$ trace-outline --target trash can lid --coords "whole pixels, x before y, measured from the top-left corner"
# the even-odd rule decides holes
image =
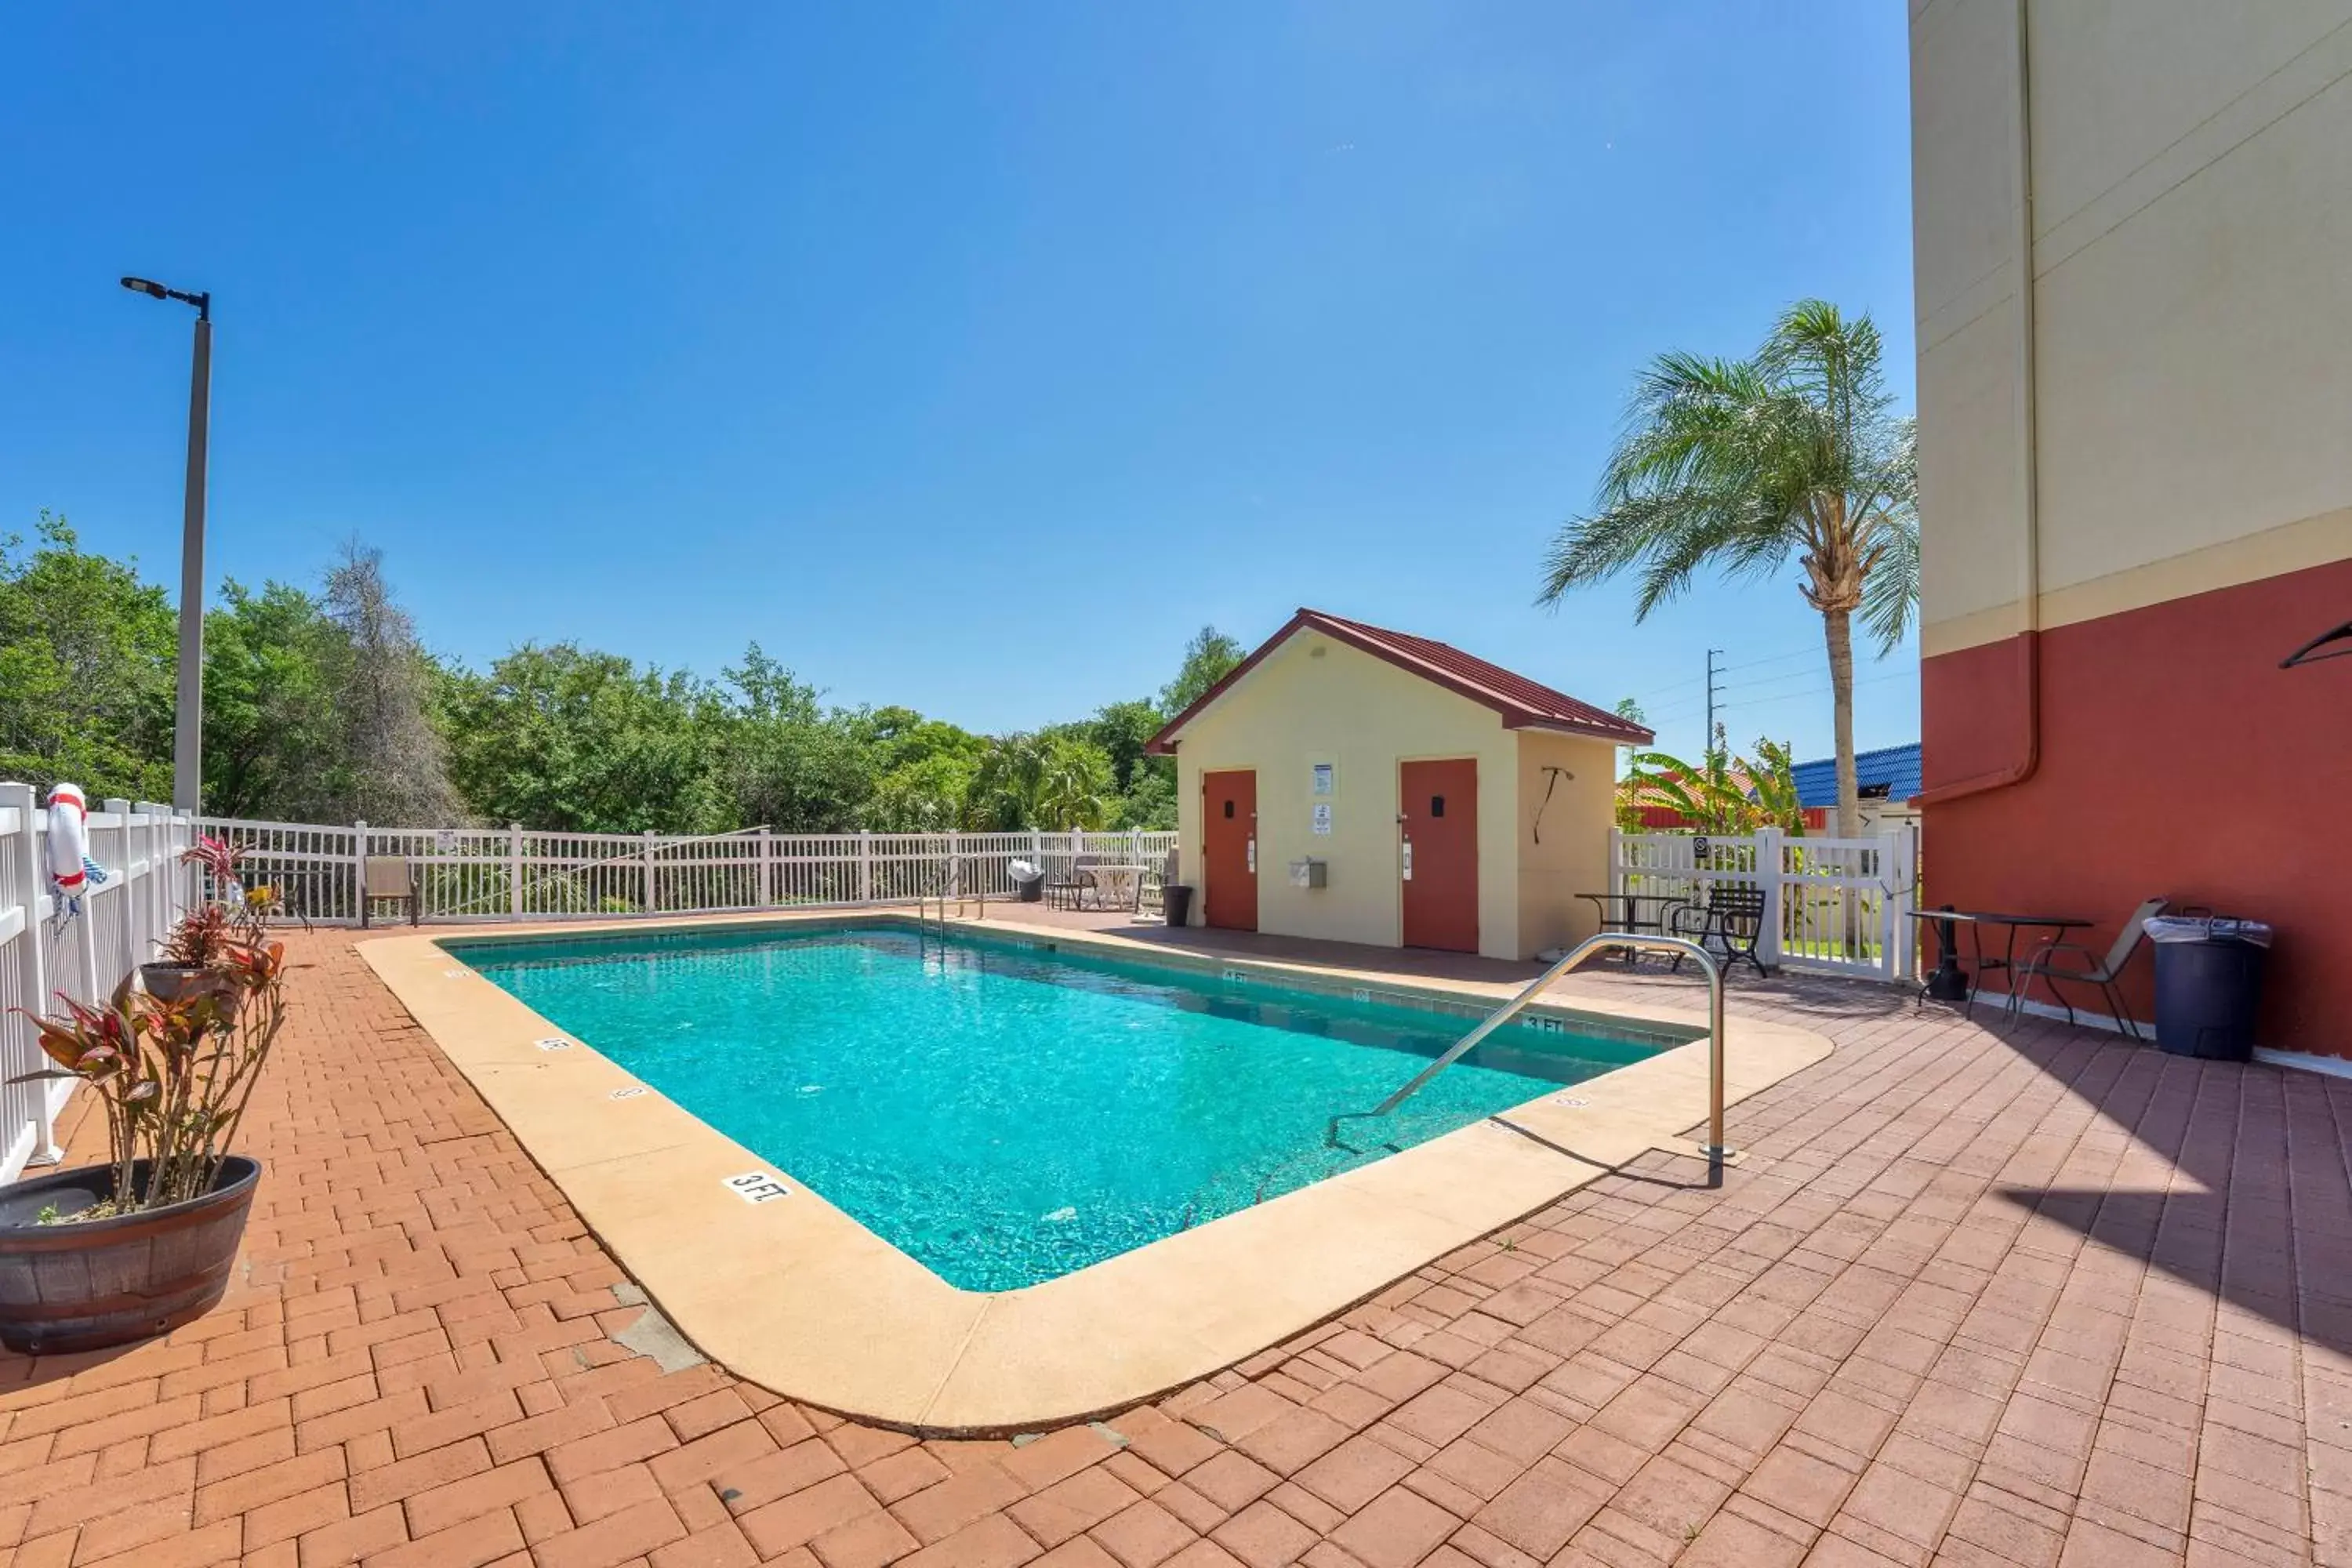
[[[2157,942],[2239,942],[2266,948],[2273,943],[2273,926],[2258,921],[2233,917],[2161,915],[2147,919],[2143,923],[2146,933]]]

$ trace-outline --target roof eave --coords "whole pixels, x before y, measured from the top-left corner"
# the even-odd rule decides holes
[[[1514,730],[1527,730],[1601,740],[1617,744],[1645,746],[1655,743],[1655,733],[1645,728],[1633,727],[1622,730],[1570,723],[1522,713],[1504,715],[1504,728]]]

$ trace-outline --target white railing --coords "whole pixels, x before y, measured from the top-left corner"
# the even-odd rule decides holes
[[[79,917],[56,921],[47,868],[47,821],[30,785],[0,783],[0,1181],[15,1181],[28,1164],[55,1162],[54,1121],[72,1086],[68,1081],[13,1081],[48,1066],[38,1048],[30,1013],[50,1012],[58,994],[87,1003],[106,996],[134,966],[147,960],[195,891],[195,873],[178,859],[193,837],[193,820],[164,806],[108,799],[87,817],[88,856],[110,872],[109,881],[84,892]]]
[[[1685,833],[1632,834],[1612,830],[1612,891],[1698,901],[1708,886],[1723,882],[1759,886],[1765,892],[1765,916],[1757,951],[1762,963],[1894,980],[1912,978],[1916,971],[1916,931],[1906,913],[1912,906],[1916,881],[1916,844],[1907,831],[1864,838],[1791,837],[1774,829],[1750,836],[1716,837]],[[1663,913],[1662,905],[1643,905],[1646,914]]]
[[[420,918],[431,921],[550,920],[908,902],[928,896],[1012,893],[1009,863],[1023,859],[1054,871],[1086,855],[1104,863],[1157,865],[1175,847],[1172,831],[782,835],[761,828],[713,836],[551,833],[520,828],[383,828],[203,818],[199,826],[237,847],[246,880],[279,889],[290,916],[324,923],[357,923],[363,864],[370,857],[397,857],[408,862],[418,887]]]

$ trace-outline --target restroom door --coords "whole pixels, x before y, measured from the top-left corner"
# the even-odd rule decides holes
[[[1402,942],[1406,946],[1470,952],[1478,952],[1477,774],[1475,759],[1406,762],[1400,763],[1402,900]]]
[[[1255,931],[1258,924],[1255,771],[1238,770],[1202,773],[1203,808],[1204,922],[1207,926]]]

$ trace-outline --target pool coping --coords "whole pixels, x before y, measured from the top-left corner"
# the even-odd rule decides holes
[[[866,1421],[934,1436],[1003,1435],[1107,1415],[1221,1370],[1358,1303],[1439,1257],[1535,1211],[1652,1148],[1687,1148],[1683,1133],[1704,1118],[1707,1068],[1704,1009],[1614,1000],[1606,1011],[1546,1003],[1530,1011],[1576,1024],[1684,1037],[1654,1055],[1365,1165],[1041,1284],[994,1293],[959,1290],[796,1180],[709,1126],[462,963],[465,948],[520,941],[761,927],[793,930],[916,924],[904,910],[856,910],[510,925],[362,939],[358,952],[678,1331],[715,1362],[777,1393]],[[1176,952],[1079,931],[950,921],[958,935],[1257,982],[1482,1015],[1498,1000],[1495,987],[1288,961]],[[1727,1102],[1751,1096],[1832,1054],[1826,1037],[1784,1024],[1735,1017],[1727,1023]],[[754,1174],[782,1190],[763,1196]]]

